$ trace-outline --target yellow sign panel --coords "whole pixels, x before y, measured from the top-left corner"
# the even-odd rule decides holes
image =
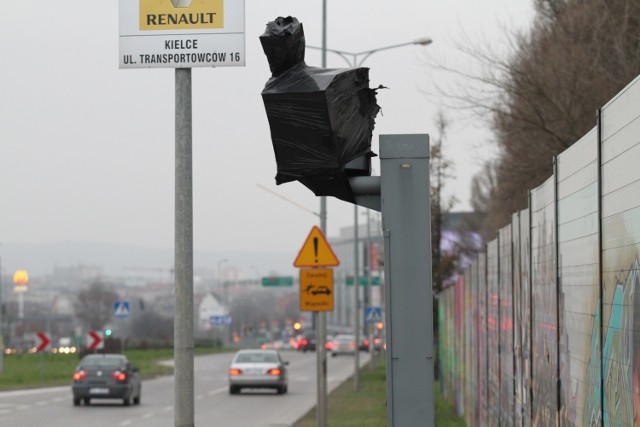
[[[302,269],[300,272],[300,311],[334,311],[334,290],[333,269]]]
[[[321,231],[317,226],[314,226],[311,231],[299,253],[294,263],[294,267],[324,267],[337,266],[339,265],[339,261]]]
[[[140,9],[139,18],[140,30],[157,30],[194,29],[207,29],[224,28],[224,0],[139,0]]]

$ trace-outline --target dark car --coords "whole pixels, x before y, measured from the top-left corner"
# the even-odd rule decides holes
[[[298,343],[297,349],[304,352],[309,351],[316,351],[316,335],[314,331],[309,331],[304,333],[302,338]]]
[[[126,356],[118,354],[92,354],[84,357],[74,371],[72,383],[73,403],[76,407],[83,401],[86,406],[93,399],[122,399],[124,405],[139,404],[141,399],[141,382],[138,370],[132,366]]]

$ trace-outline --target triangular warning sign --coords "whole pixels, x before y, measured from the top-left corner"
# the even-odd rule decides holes
[[[340,263],[321,231],[317,226],[314,226],[302,247],[294,263],[294,267],[327,267],[338,266]]]

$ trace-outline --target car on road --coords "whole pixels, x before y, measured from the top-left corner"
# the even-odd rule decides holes
[[[288,390],[288,379],[287,366],[289,362],[283,360],[280,353],[276,350],[269,349],[249,350],[239,350],[234,356],[232,360],[228,371],[229,389],[229,394],[238,394],[243,388],[272,388],[276,390],[278,394],[285,394]]]
[[[316,335],[314,331],[306,331],[298,342],[297,350],[304,352],[311,351],[316,351]]]
[[[82,401],[86,406],[94,399],[122,399],[124,405],[139,404],[141,400],[141,380],[137,368],[133,367],[125,355],[117,354],[91,354],[83,357],[73,373],[72,387],[73,401],[74,406],[78,406]]]
[[[350,334],[338,334],[333,338],[330,350],[332,357],[345,354],[350,355],[355,354],[356,350],[355,340],[355,336]]]

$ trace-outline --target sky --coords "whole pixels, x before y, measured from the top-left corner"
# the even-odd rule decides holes
[[[118,0],[6,1],[0,14],[0,219],[0,257],[11,244],[43,244],[55,242],[99,242],[165,249],[174,246],[174,69],[118,69],[119,15]],[[313,226],[318,224],[319,199],[298,182],[275,186],[276,167],[267,120],[260,93],[271,74],[258,39],[268,22],[279,16],[295,16],[303,23],[307,45],[322,46],[322,2],[318,0],[246,0],[245,5],[246,67],[195,68],[192,75],[193,108],[194,250],[203,251],[291,252],[294,258]],[[426,89],[431,86],[464,84],[431,69],[428,64],[456,57],[454,46],[467,38],[487,45],[503,41],[505,28],[524,28],[533,18],[531,0],[327,0],[327,48],[355,53],[429,37],[434,41],[430,46],[408,46],[374,53],[363,65],[370,68],[370,86],[388,86],[377,97],[383,113],[377,117],[372,150],[377,152],[379,134],[435,133],[435,118],[442,104]],[[493,152],[486,127],[455,110],[442,110],[451,123],[444,154],[455,162],[456,176],[446,189],[458,199],[457,210],[469,210],[470,178]],[[353,223],[353,205],[328,198],[327,234],[329,238]],[[334,69],[348,66],[341,57],[328,53],[327,66]],[[320,52],[309,50],[305,59],[308,65],[321,66]]]

